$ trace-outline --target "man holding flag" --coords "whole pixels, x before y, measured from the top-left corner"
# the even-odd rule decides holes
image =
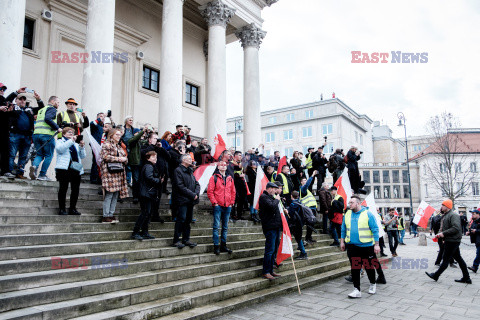
[[[263,232],[266,238],[265,245],[265,250],[263,264],[263,270],[262,274],[265,279],[272,280],[280,276],[272,271],[275,260],[275,251],[278,247],[280,243],[280,231],[282,227],[282,221],[279,204],[280,204],[280,196],[276,192],[279,187],[274,183],[268,182],[265,190],[259,198],[259,212],[261,220]]]
[[[363,265],[367,273],[370,284],[368,294],[376,294],[375,270],[378,266],[379,262],[376,256],[380,251],[379,242],[379,228],[375,216],[366,208],[361,205],[361,200],[357,195],[352,195],[349,202],[349,209],[345,214],[342,225],[341,234],[341,240],[340,247],[342,251],[346,250],[350,261],[352,278],[353,278],[354,290],[347,296],[350,298],[361,298],[360,283],[360,271]]]

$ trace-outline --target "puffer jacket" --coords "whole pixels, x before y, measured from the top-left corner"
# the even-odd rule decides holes
[[[443,233],[445,242],[450,242],[457,243],[461,242],[462,236],[462,230],[460,217],[457,213],[452,210],[450,210],[444,214],[442,227],[443,228],[439,231]]]
[[[80,159],[84,159],[86,156],[85,148],[80,146],[76,143],[75,143],[70,139],[67,140],[63,138],[56,141],[55,149],[57,153],[55,169],[59,169],[68,170],[70,164],[71,158],[71,154],[69,148],[73,145],[75,145],[80,163],[82,163]],[[79,175],[84,173],[83,167]]]
[[[228,175],[223,176],[219,173],[215,173],[210,179],[208,184],[207,195],[213,206],[218,205],[222,207],[226,207],[231,206],[235,203],[235,199],[236,195],[234,181],[232,177]]]
[[[158,198],[158,194],[161,182],[160,174],[158,168],[150,162],[146,162],[142,169],[140,177],[140,196],[146,198],[152,199],[154,200]]]

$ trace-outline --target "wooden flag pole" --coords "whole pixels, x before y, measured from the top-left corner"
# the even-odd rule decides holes
[[[298,291],[301,296],[301,292],[298,279],[295,266],[293,257],[293,253],[291,256],[291,258],[293,267],[296,280],[297,284]]]

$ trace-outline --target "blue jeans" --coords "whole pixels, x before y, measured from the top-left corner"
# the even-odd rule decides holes
[[[24,171],[23,170],[27,160],[27,155],[30,148],[31,142],[31,136],[17,133],[10,133],[10,139],[9,168],[9,172],[12,172],[14,167],[14,163],[17,152],[19,153],[18,168],[16,174],[23,175]]]
[[[333,223],[331,220],[330,223],[330,230],[329,230],[332,236],[335,243],[339,243],[339,238],[337,237],[341,236],[341,225],[339,224]]]
[[[227,237],[228,225],[230,214],[232,207],[222,207],[218,205],[213,208],[213,241],[214,245],[219,245],[219,234],[218,230],[221,221],[222,226],[221,237],[221,243],[227,243]]]
[[[250,211],[251,215],[257,214],[258,212],[254,207],[253,205],[250,205]]]
[[[476,246],[476,256],[473,263],[473,268],[477,271],[480,264],[480,246]]]
[[[271,274],[273,271],[273,267],[276,257],[276,252],[278,248],[280,241],[280,232],[277,228],[273,230],[269,230],[264,232],[266,238],[265,245],[265,250],[263,264],[263,274]]]
[[[405,234],[405,229],[401,230],[399,232],[399,243],[403,244],[405,242],[403,241]]]
[[[43,162],[39,176],[45,176],[52,160],[55,148],[55,140],[51,135],[43,134],[33,134],[33,140],[37,154],[33,162],[34,167],[38,168],[43,159]]]

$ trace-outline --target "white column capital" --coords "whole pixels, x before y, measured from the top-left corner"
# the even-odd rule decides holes
[[[225,28],[235,13],[235,9],[228,6],[219,0],[215,0],[207,4],[207,5],[200,7],[201,13],[207,23],[209,27],[217,25]]]
[[[279,1],[277,0],[265,0],[265,2],[266,2],[268,6],[270,6],[275,3]]]
[[[241,44],[243,48],[250,47],[255,47],[259,49],[263,39],[265,37],[266,33],[266,32],[257,27],[252,23],[239,29],[235,32],[235,34],[240,40]]]

